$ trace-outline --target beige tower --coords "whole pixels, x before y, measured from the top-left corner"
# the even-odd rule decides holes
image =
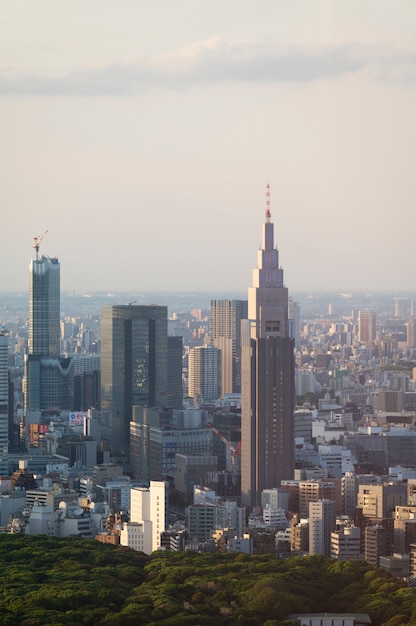
[[[248,290],[248,320],[242,321],[242,504],[251,507],[260,506],[261,490],[280,486],[282,479],[293,479],[294,455],[294,342],[289,335],[288,312],[288,291],[283,282],[283,271],[279,266],[278,250],[274,246],[274,226],[271,220],[269,201],[269,190],[267,187],[267,201],[262,246],[258,252],[258,266],[253,271],[253,284]]]

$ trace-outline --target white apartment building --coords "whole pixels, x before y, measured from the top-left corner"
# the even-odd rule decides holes
[[[166,530],[166,484],[162,481],[150,481],[150,488],[135,488],[131,489],[130,500],[130,522],[124,523],[120,536],[120,544],[148,554],[150,554],[161,547],[161,533]]]

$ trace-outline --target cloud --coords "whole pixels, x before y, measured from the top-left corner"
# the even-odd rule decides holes
[[[198,85],[230,82],[255,83],[302,83],[324,79],[335,79],[350,73],[358,72],[367,67],[373,70],[375,79],[399,80],[404,77],[413,80],[416,75],[416,56],[414,52],[356,45],[342,45],[327,47],[269,45],[254,41],[227,42],[219,38],[211,38],[151,59],[142,59],[134,63],[111,65],[74,70],[60,76],[49,76],[40,74],[20,75],[11,68],[0,68],[0,94],[43,96],[123,96],[136,95],[153,88],[168,90],[186,90]]]

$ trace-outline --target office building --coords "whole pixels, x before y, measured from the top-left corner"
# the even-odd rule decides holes
[[[164,480],[175,475],[176,466],[175,459],[177,453],[183,453],[201,456],[212,455],[212,442],[213,434],[202,421],[206,421],[205,412],[196,409],[182,410],[163,409],[135,406],[130,427],[130,450],[131,472],[138,479],[146,481],[151,480]]]
[[[331,558],[335,560],[354,560],[360,558],[361,532],[359,528],[355,527],[346,527],[342,529],[331,533]]]
[[[60,265],[58,259],[44,256],[38,257],[31,260],[29,266],[29,354],[49,358],[58,358],[60,353]]]
[[[294,340],[295,344],[295,348],[300,348],[300,325],[301,321],[300,316],[300,308],[298,303],[294,301],[292,297],[289,297],[288,304],[289,330],[289,334]]]
[[[386,518],[393,518],[396,506],[403,506],[407,504],[407,485],[401,482],[397,483],[391,483],[369,484],[362,484],[358,485],[357,505],[362,511],[363,515],[369,518],[381,519]]]
[[[181,336],[168,336],[167,376],[167,406],[174,409],[182,409],[183,405],[182,367],[182,361],[183,341]]]
[[[253,282],[248,291],[248,320],[242,321],[242,441],[241,456],[242,478],[242,504],[251,507],[260,506],[262,490],[280,486],[282,480],[293,479],[294,459],[294,422],[293,418],[295,394],[294,381],[294,340],[289,336],[288,321],[288,291],[283,282],[283,271],[279,266],[278,250],[274,247],[274,230],[269,207],[269,197],[267,194],[266,213],[262,245],[258,252],[258,266],[253,271]]]
[[[329,557],[331,550],[331,536],[336,527],[336,503],[332,500],[325,499],[314,502],[310,502],[309,507],[309,555],[322,554]]]
[[[375,341],[376,337],[376,312],[369,310],[360,310],[358,314],[358,326],[359,342],[368,342]]]
[[[38,256],[39,240],[36,246],[36,259],[31,260],[29,266],[29,352],[25,360],[25,409],[56,411],[73,409],[73,370],[71,358],[60,358],[60,265],[57,257]]]
[[[341,481],[331,480],[326,481],[322,480],[307,480],[299,482],[299,514],[301,518],[306,518],[309,513],[309,506],[311,502],[316,502],[322,500],[331,500],[336,502],[336,509],[337,513],[341,513]]]
[[[364,531],[364,558],[372,567],[379,567],[380,563],[380,557],[390,555],[391,551],[391,546],[388,546],[387,531],[381,524],[377,524],[367,526]]]
[[[210,312],[210,336],[212,344],[221,351],[221,394],[234,393],[241,393],[241,320],[247,319],[247,301],[243,300],[212,300]]]
[[[188,393],[189,397],[193,398],[195,404],[200,405],[215,402],[221,395],[220,380],[221,382],[221,351],[212,344],[206,346],[198,346],[189,350],[188,371]]]
[[[130,424],[133,406],[164,407],[167,402],[167,356],[168,350],[167,327],[167,307],[154,305],[146,306],[127,304],[129,305],[103,306],[101,316],[101,410],[110,413],[110,443],[113,456],[129,458]]]

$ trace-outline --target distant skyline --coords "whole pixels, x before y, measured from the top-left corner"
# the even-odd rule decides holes
[[[39,252],[60,258],[62,291],[91,292],[210,291],[214,293],[247,293],[261,240],[266,184],[270,183],[275,239],[289,292],[319,290],[416,291],[413,266],[416,184],[414,169],[416,146],[416,5],[413,0],[292,0],[227,0],[151,0],[110,0],[37,0],[4,0],[0,6],[0,202],[3,213],[0,291],[28,290],[28,261],[34,257],[33,238],[48,230]]]

